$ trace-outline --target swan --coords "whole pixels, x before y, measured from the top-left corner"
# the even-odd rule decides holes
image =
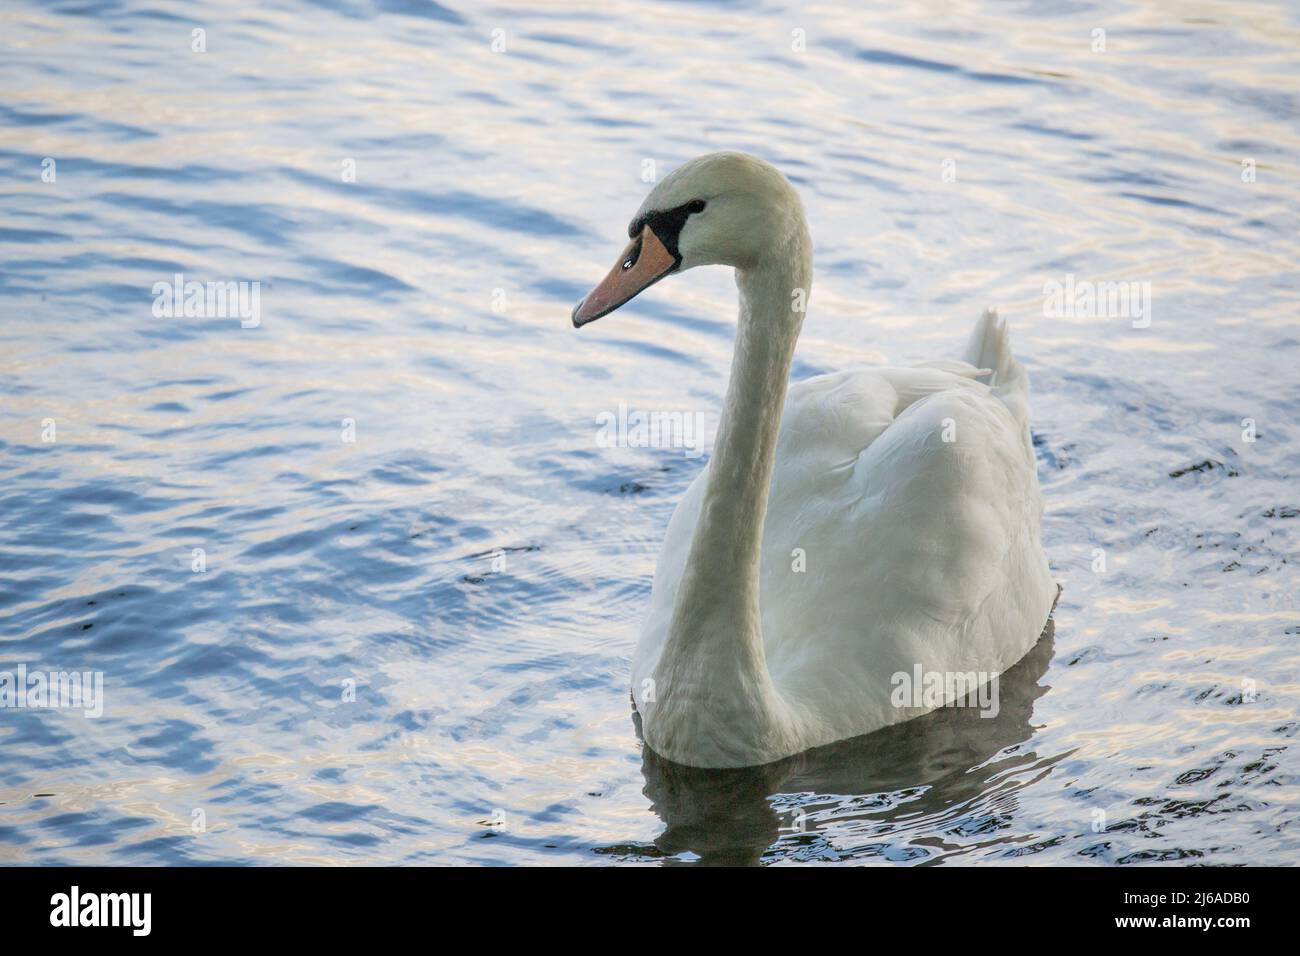
[[[646,746],[665,760],[702,769],[760,766],[827,744],[864,735],[950,704],[966,676],[996,688],[996,678],[1027,654],[1044,631],[1059,593],[1040,542],[1041,501],[1028,422],[1028,381],[1011,352],[1006,324],[987,309],[972,331],[962,358],[823,374],[786,388],[812,278],[811,239],[798,193],[777,168],[747,153],[719,152],[692,159],[654,186],[627,229],[631,241],[608,274],[572,311],[577,329],[603,317],[664,277],[708,264],[733,267],[739,292],[739,314],[730,376],[712,455],[678,505],[668,525],[632,666],[632,692]],[[912,680],[924,682],[935,693],[918,694]]]

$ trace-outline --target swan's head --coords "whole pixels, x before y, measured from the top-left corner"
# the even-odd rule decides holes
[[[801,204],[792,186],[775,167],[751,155],[735,152],[718,152],[693,159],[669,174],[651,191],[630,224],[628,234],[631,240],[607,277],[576,306],[571,317],[576,328],[610,313],[665,276],[698,266],[720,264],[746,270],[762,262],[765,256],[788,253],[787,239],[795,232],[805,236]]]

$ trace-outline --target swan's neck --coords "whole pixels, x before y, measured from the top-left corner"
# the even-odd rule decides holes
[[[709,694],[754,699],[755,686],[769,687],[760,626],[759,577],[763,525],[789,373],[811,280],[811,254],[801,215],[789,237],[777,245],[769,259],[736,273],[740,304],[738,327],[727,393],[709,469],[709,478],[686,566],[680,582],[663,660],[674,662],[676,673],[705,676]]]

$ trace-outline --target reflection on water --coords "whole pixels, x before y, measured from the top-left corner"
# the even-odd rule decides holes
[[[1300,859],[1296,567],[1300,433],[1300,14],[1286,2],[993,3],[855,5],[836,2],[525,4],[275,0],[253,5],[128,0],[16,0],[0,7],[0,555],[0,666],[102,672],[105,713],[0,709],[0,863],[645,863],[729,860],[987,864],[1293,863]],[[596,326],[575,334],[568,311],[608,267],[651,181],[693,155],[726,147],[759,153],[790,173],[805,202],[815,244],[816,280],[793,371],[796,379],[881,359],[912,362],[955,354],[984,305],[999,306],[1032,381],[1034,435],[1046,505],[1044,542],[1063,591],[1055,626],[994,721],[957,711],[749,774],[681,774],[644,755],[628,719],[629,659],[670,511],[708,458],[730,357],[736,289],[726,270],[699,270],[660,285]],[[260,319],[155,315],[152,289],[179,274],[199,282],[260,282]],[[604,447],[599,424],[622,408],[698,415],[705,451]],[[1150,324],[1044,306],[1072,281],[1150,283]]]
[[[848,856],[877,857],[898,862],[965,853],[961,844],[946,842],[944,831],[980,836],[983,848],[1025,841],[1008,825],[1017,810],[1016,792],[1042,776],[1068,753],[1045,758],[1028,745],[1034,730],[1031,721],[1034,701],[1050,688],[1040,685],[1054,651],[1054,627],[1050,625],[1031,653],[1001,677],[997,713],[986,717],[974,708],[944,708],[912,721],[756,768],[710,771],[673,764],[644,748],[642,769],[652,810],[666,825],[653,844],[660,855],[686,855],[703,863],[742,864],[758,862],[775,843],[777,858],[803,861],[840,859]]]

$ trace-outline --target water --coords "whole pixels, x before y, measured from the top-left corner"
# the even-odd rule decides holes
[[[0,710],[0,862],[47,863],[954,863],[1297,863],[1299,616],[1295,603],[1300,316],[1300,14],[1283,4],[911,3],[849,13],[830,3],[437,5],[415,0],[185,4],[88,1],[8,4],[0,14],[0,382],[0,666],[103,672],[104,716],[61,710]],[[729,274],[702,270],[663,284],[589,330],[570,329],[568,310],[610,266],[651,173],[718,147],[756,151],[784,168],[806,199],[818,272],[794,378],[877,360],[913,361],[954,354],[986,302],[1000,306],[1032,378],[1047,550],[1064,589],[1052,634],[1004,682],[998,719],[956,710],[756,772],[688,773],[641,754],[628,701],[628,662],[666,520],[704,460],[677,449],[602,449],[596,416],[627,408],[699,413],[711,439],[728,364],[736,303]],[[202,281],[259,281],[261,320],[154,316],[152,287],[177,273]],[[1044,315],[1044,283],[1075,280],[1150,282],[1152,322]]]

